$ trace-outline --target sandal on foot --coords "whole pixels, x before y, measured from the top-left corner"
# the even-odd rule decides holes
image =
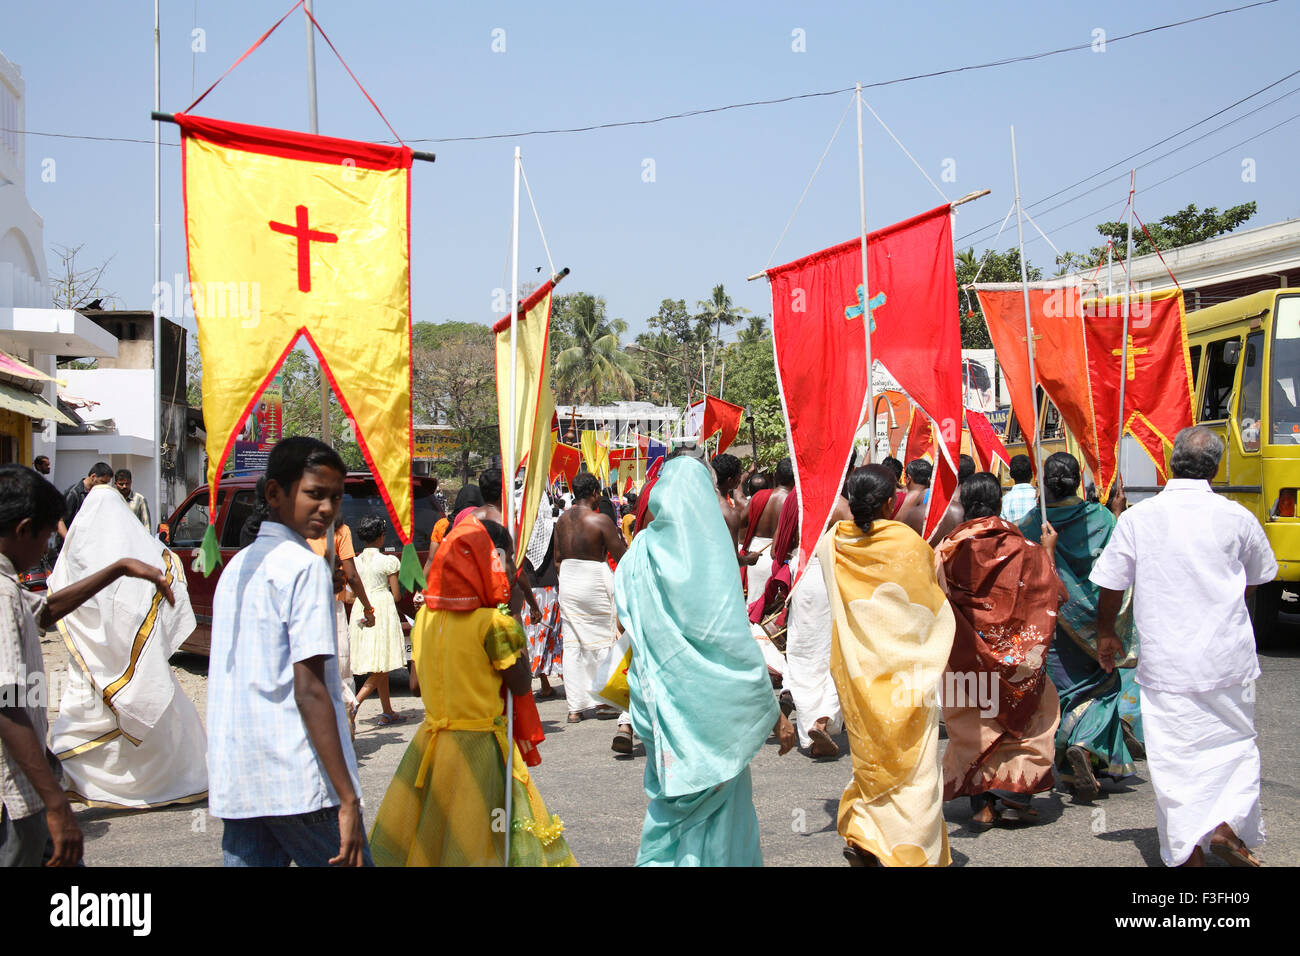
[[[850,867],[876,867],[880,866],[879,860],[873,855],[849,843],[844,847],[842,853]]]
[[[972,810],[972,818],[968,821],[967,826],[971,831],[979,833],[986,832],[1000,822],[1001,814],[996,804],[996,797],[990,794],[981,794],[970,798]],[[992,819],[987,821],[977,820],[974,816],[986,809],[990,811]]]
[[[379,726],[387,726],[405,723],[405,717],[395,712],[381,714],[379,721]]]
[[[618,731],[615,735],[610,748],[616,753],[623,755],[629,755],[633,754],[634,742],[632,731],[630,725],[620,725]]]
[[[1235,867],[1262,867],[1261,863],[1235,834],[1230,838],[1224,838],[1218,842],[1212,836],[1210,848],[1215,855],[1228,864]]]
[[[1074,778],[1074,792],[1077,799],[1087,802],[1094,800],[1101,793],[1101,788],[1092,771],[1090,758],[1088,752],[1082,747],[1076,745],[1069,747],[1066,751],[1066,758],[1073,772]]]
[[[620,713],[619,709],[610,705],[597,705],[595,712],[595,716],[599,719],[613,719],[618,717]]]
[[[1146,753],[1144,743],[1138,739],[1134,731],[1128,721],[1121,720],[1121,731],[1123,739],[1132,757],[1136,760],[1146,760]]]
[[[1019,818],[1025,820],[1036,820],[1040,817],[1038,810],[1033,808],[1029,802],[1021,803],[1015,801],[1004,797],[998,797],[1000,809],[1013,812],[1018,814]]]
[[[814,727],[808,731],[812,744],[809,751],[814,758],[834,758],[839,756],[840,750],[838,746],[825,730]]]
[[[571,724],[575,724],[580,722],[585,718],[581,712],[570,712],[566,721]]]

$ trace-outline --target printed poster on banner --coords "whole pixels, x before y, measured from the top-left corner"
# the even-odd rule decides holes
[[[234,470],[236,474],[257,473],[265,471],[270,451],[282,436],[282,373],[277,373],[259,398],[242,425],[234,447]]]

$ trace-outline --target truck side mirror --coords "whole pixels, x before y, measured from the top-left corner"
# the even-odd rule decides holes
[[[1224,363],[1230,366],[1236,366],[1240,358],[1241,350],[1241,344],[1240,340],[1231,340],[1224,343],[1223,358]]]

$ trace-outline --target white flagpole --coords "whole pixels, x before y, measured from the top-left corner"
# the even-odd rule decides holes
[[[868,430],[869,436],[866,457],[868,465],[873,462],[876,437],[872,369],[873,365],[871,341],[871,312],[869,301],[867,232],[865,210],[865,186],[861,83],[857,82],[856,87],[858,168],[859,173],[860,237],[863,293],[861,301],[865,343],[865,357],[867,377],[867,389],[866,394]]]
[[[1043,468],[1035,362],[1034,338],[1029,304],[1027,268],[1023,246],[1023,222],[1014,126],[1011,126],[1011,143],[1020,266],[1025,317],[1027,354],[1030,382],[1034,398],[1033,419],[1034,446],[1038,480],[1038,491],[1040,514],[1046,521],[1046,513]]]
[[[309,131],[313,134],[319,134],[318,122],[317,91],[314,38],[315,30],[313,19],[314,13],[312,0],[305,0],[304,6],[306,34],[306,64],[308,95],[308,113]],[[321,362],[320,387],[321,409],[321,438],[324,443],[332,446],[332,432],[330,420],[331,391],[325,371],[323,359]],[[331,543],[333,527],[329,533]]]
[[[155,522],[160,520],[169,513],[164,507],[163,502],[161,469],[162,435],[161,321],[160,300],[162,273],[161,221],[160,121],[154,120],[154,241],[153,374],[154,408],[153,423],[157,433],[154,445],[153,464]],[[154,0],[154,64],[155,112],[161,111],[160,92],[160,31],[159,0]],[[149,529],[151,534],[157,532],[155,527]]]
[[[516,146],[514,155],[512,234],[512,282],[510,336],[509,439],[507,447],[507,471],[502,480],[502,509],[507,531],[514,535],[515,525],[513,485],[517,464],[515,460],[517,420],[516,401],[518,298],[519,213],[521,156],[520,147]],[[505,829],[503,866],[509,866],[512,812],[513,716],[513,695],[507,687],[505,775]]]
[[[1131,273],[1131,264],[1133,248],[1133,233],[1135,182],[1135,168],[1130,175],[1129,216],[1127,235],[1125,289],[1123,305],[1123,321],[1120,363],[1119,409],[1118,432],[1117,465],[1120,480],[1123,480],[1124,449],[1123,440],[1125,428],[1125,397],[1126,389],[1130,319],[1130,305],[1132,286]]]

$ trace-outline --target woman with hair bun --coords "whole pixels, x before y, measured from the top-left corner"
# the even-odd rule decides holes
[[[942,811],[937,692],[954,638],[954,615],[935,577],[932,549],[906,524],[891,520],[895,501],[895,475],[882,465],[869,465],[851,473],[846,490],[853,519],[834,523],[816,549],[832,610],[831,668],[850,739],[854,775],[840,801],[837,829],[846,842],[844,856],[855,866],[947,866],[951,861]]]
[[[1138,637],[1133,621],[1131,590],[1125,594],[1115,627],[1123,645],[1123,658],[1116,654],[1115,668],[1108,672],[1099,662],[1097,648],[1098,587],[1089,578],[1093,565],[1108,544],[1116,526],[1116,517],[1107,507],[1079,498],[1080,468],[1077,459],[1063,451],[1049,456],[1043,467],[1047,517],[1060,536],[1056,549],[1057,573],[1068,594],[1068,601],[1060,608],[1055,637],[1047,657],[1047,672],[1060,696],[1061,718],[1055,741],[1057,777],[1072,786],[1078,799],[1088,801],[1100,794],[1099,776],[1117,780],[1136,773],[1135,761],[1145,756],[1136,672]],[[1027,539],[1037,542],[1043,521],[1037,506],[1019,524]]]
[[[944,801],[968,795],[972,809],[971,830],[984,831],[1000,819],[1001,805],[1032,819],[1031,795],[1053,787],[1054,738],[1059,720],[1059,699],[1045,668],[1055,628],[1062,591],[1054,566],[1055,531],[1047,524],[1042,525],[1042,546],[1030,542],[1018,527],[1001,518],[1002,489],[995,475],[985,472],[973,475],[961,488],[965,519],[935,549],[936,572],[956,615],[956,633],[943,690],[944,722],[949,741],[943,760]]]

